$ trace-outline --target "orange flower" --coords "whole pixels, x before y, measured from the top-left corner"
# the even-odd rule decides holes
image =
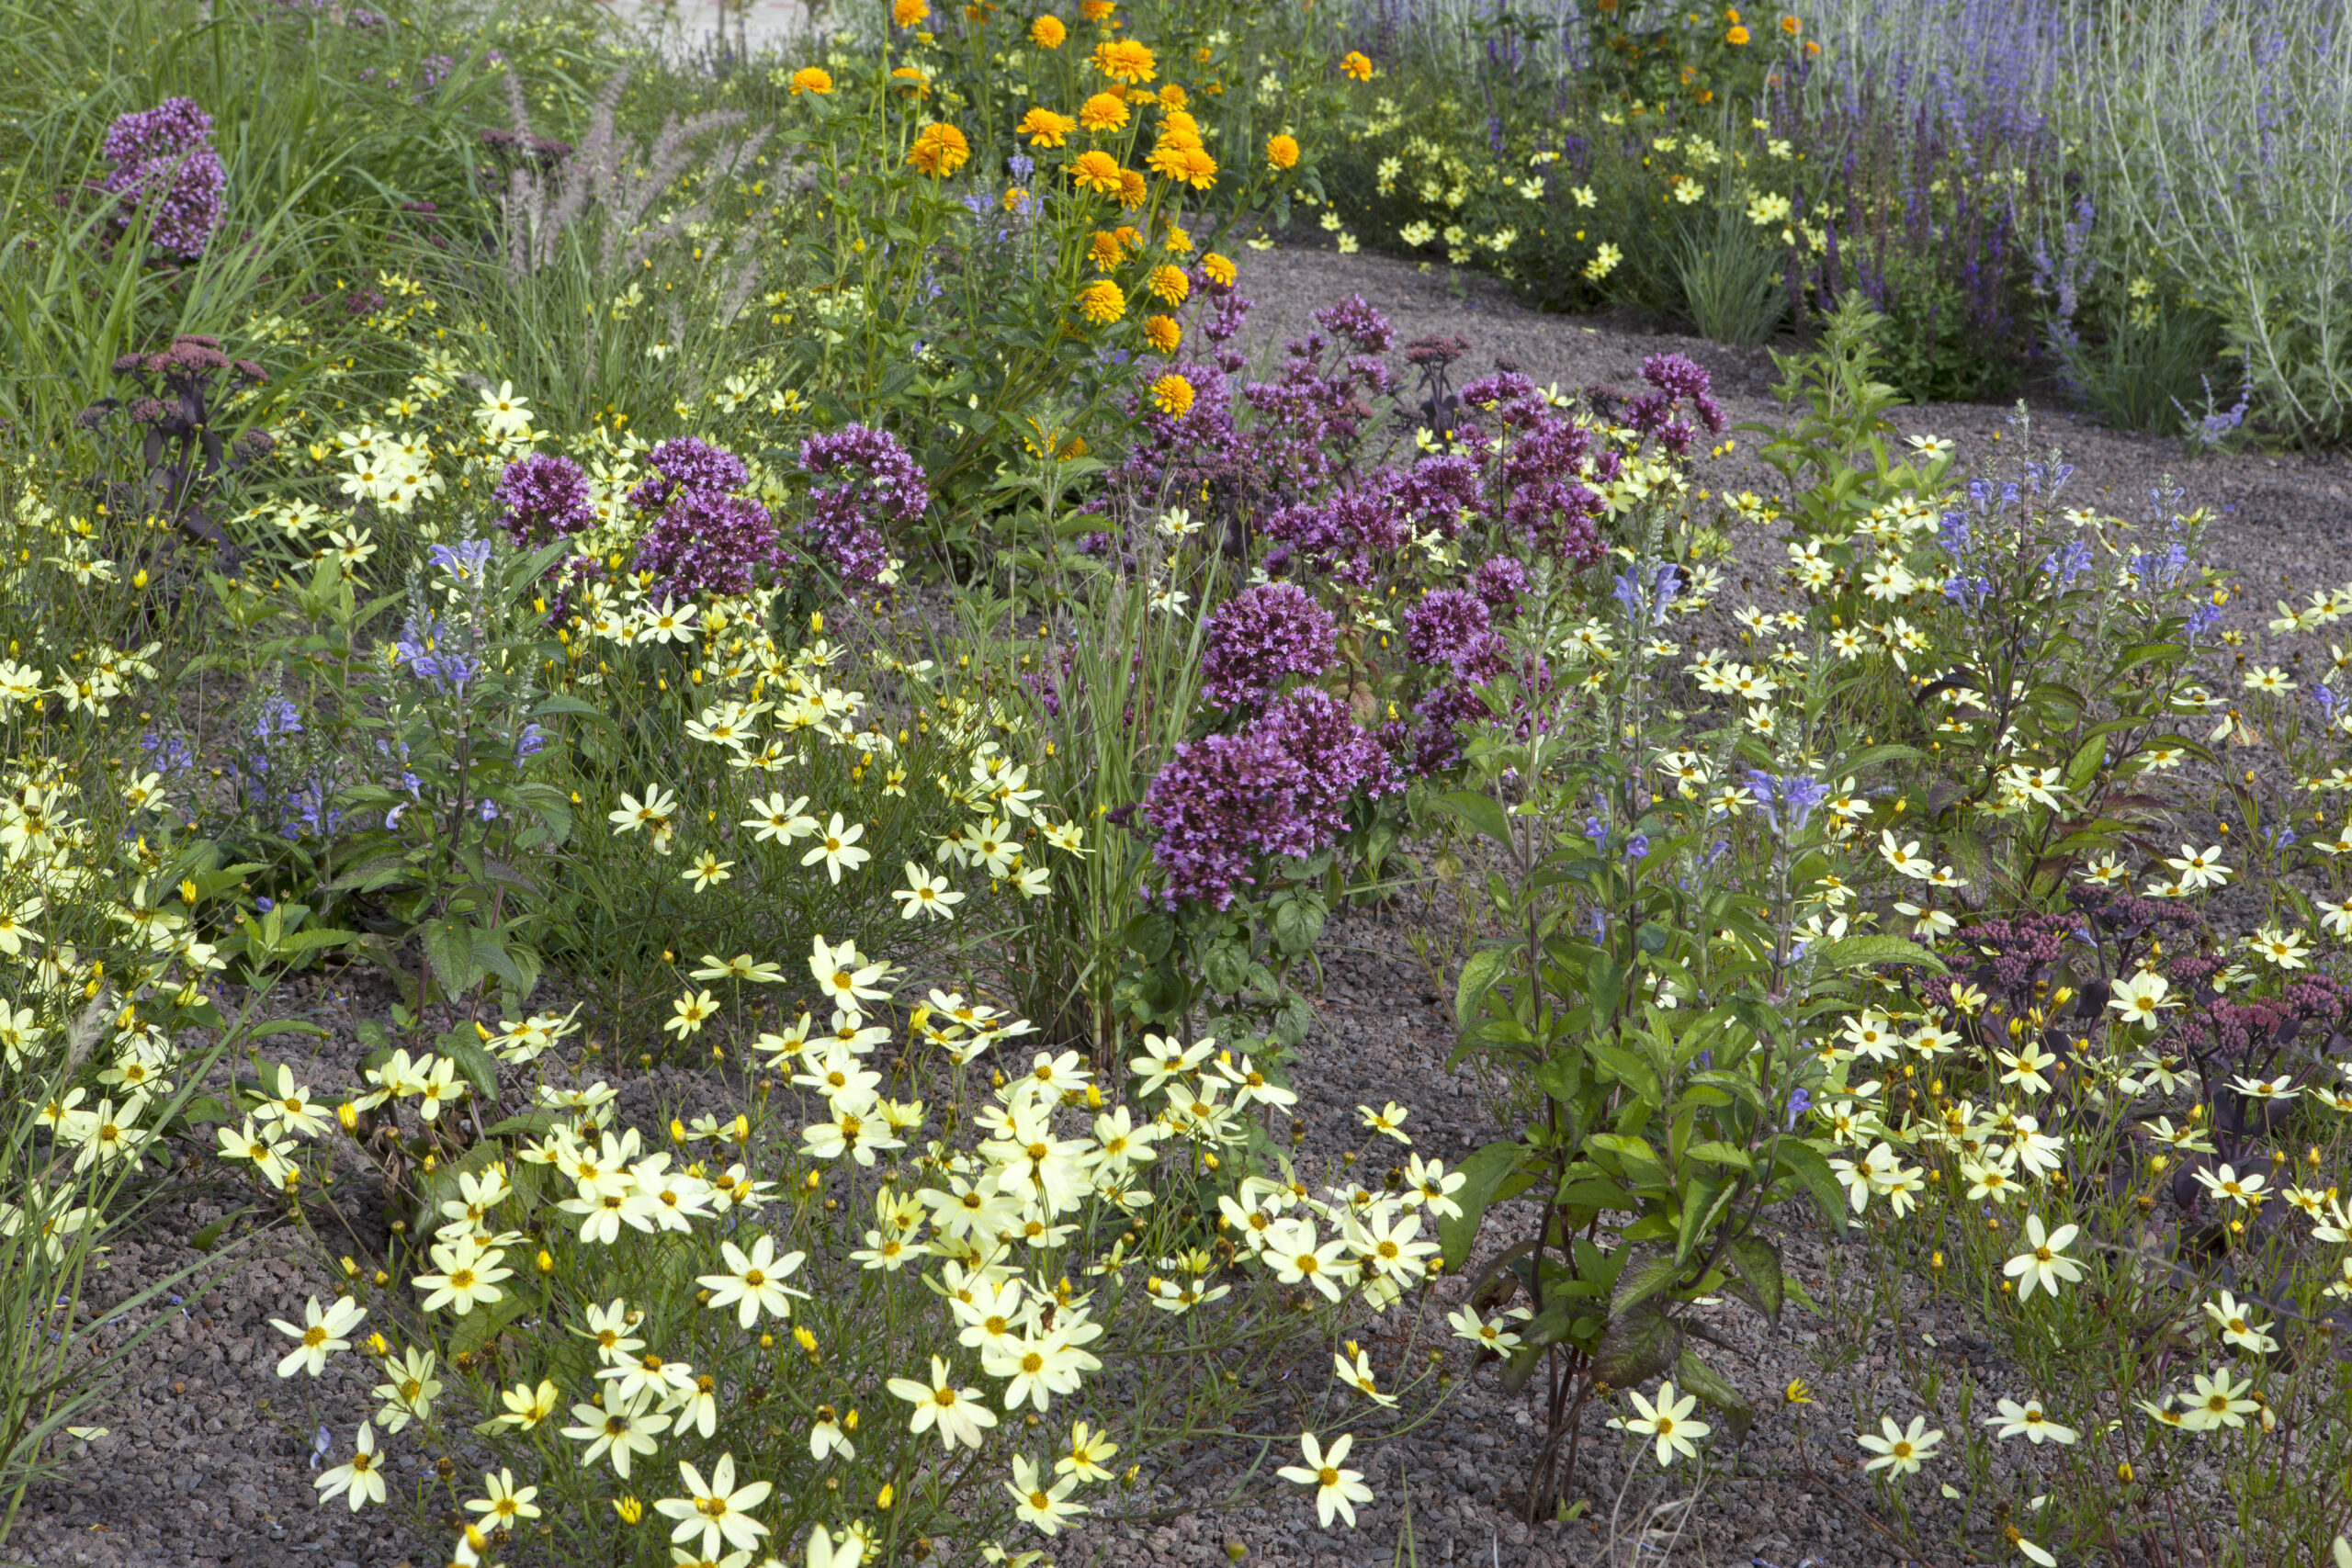
[[[1805,52],[1810,56],[1818,56],[1821,52],[1821,46],[1817,40],[1809,39],[1804,42]]]
[[[820,96],[830,95],[833,89],[833,83],[829,72],[820,67],[804,67],[794,73],[790,79],[789,89],[791,96],[798,96],[804,92]]]
[[[1744,46],[1750,41],[1750,34],[1746,27],[1735,24],[1727,31],[1725,35],[1726,41],[1735,46]]]
[[[1164,264],[1153,269],[1146,283],[1150,293],[1169,305],[1181,305],[1188,297],[1191,290],[1190,280],[1181,269],[1173,265]]]
[[[970,159],[970,147],[963,133],[956,127],[943,122],[924,126],[917,136],[906,161],[924,174],[935,178],[953,174]]]
[[[1124,171],[1111,154],[1099,151],[1089,151],[1080,154],[1070,165],[1070,175],[1081,188],[1105,195],[1117,195],[1122,189]]]
[[[1194,246],[1188,231],[1171,223],[1162,242],[1163,249],[1171,254],[1189,254]]]
[[[1097,133],[1123,129],[1129,122],[1129,112],[1123,97],[1115,93],[1105,92],[1092,95],[1081,106],[1078,118],[1079,124],[1088,131]]]
[[[1780,26],[1784,34],[1794,38],[1801,32],[1803,25],[1801,18],[1793,15],[1784,15],[1781,19]]]
[[[1360,51],[1351,51],[1340,61],[1340,69],[1343,74],[1360,82],[1369,82],[1374,73],[1373,63],[1367,56]]]
[[[1016,128],[1016,133],[1027,137],[1033,146],[1060,147],[1079,124],[1075,119],[1041,107],[1033,107]]]
[[[1203,273],[1213,283],[1221,288],[1232,288],[1238,274],[1233,261],[1218,253],[1211,252],[1204,254],[1201,265]]]
[[[1277,171],[1290,169],[1298,163],[1301,153],[1299,143],[1292,135],[1278,133],[1268,139],[1265,151],[1269,165]]]
[[[1197,396],[1191,383],[1181,375],[1170,373],[1156,379],[1150,389],[1152,403],[1162,412],[1180,417],[1190,411]]]
[[[894,23],[902,29],[913,28],[929,17],[932,13],[926,0],[893,0],[891,13]]]
[[[1146,318],[1142,324],[1144,335],[1154,350],[1163,355],[1172,355],[1181,342],[1182,330],[1171,317],[1162,314],[1155,314]]]
[[[1182,110],[1188,101],[1188,94],[1179,84],[1168,83],[1161,87],[1158,95],[1160,102],[1170,109]]]
[[[1122,168],[1120,172],[1118,195],[1122,205],[1125,209],[1134,210],[1142,208],[1148,200],[1148,188],[1142,172]]]
[[[1112,39],[1098,44],[1093,51],[1092,62],[1102,74],[1121,83],[1141,84],[1155,80],[1157,60],[1149,47],[1132,39]]]
[[[1082,16],[1087,21],[1100,22],[1109,17],[1115,9],[1115,0],[1082,0],[1080,10]]]
[[[1116,284],[1108,280],[1099,280],[1086,286],[1077,296],[1077,305],[1081,314],[1090,321],[1097,325],[1107,325],[1121,319],[1126,309],[1125,296]]]
[[[1042,15],[1035,19],[1029,31],[1030,39],[1040,47],[1048,50],[1057,49],[1067,39],[1067,28],[1063,23],[1051,15]]]

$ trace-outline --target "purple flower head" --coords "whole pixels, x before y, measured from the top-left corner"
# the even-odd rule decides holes
[[[741,488],[749,479],[749,471],[740,457],[692,437],[679,437],[662,442],[652,449],[646,461],[656,473],[639,481],[628,497],[629,505],[642,511],[659,511],[679,493],[729,494]]]
[[[2094,556],[2087,542],[2077,539],[2071,542],[2064,551],[2053,551],[2044,560],[2041,570],[2045,577],[2054,580],[2056,591],[2063,593],[2071,591],[2079,578],[2091,570]]]
[[[931,496],[926,473],[890,434],[854,423],[840,432],[808,437],[802,446],[797,462],[812,479],[808,494],[809,513],[798,530],[803,544],[822,557],[847,581],[873,581],[888,570],[888,527],[916,523],[929,507]]]
[[[1285,676],[1297,675],[1311,679],[1326,671],[1337,656],[1337,627],[1331,616],[1304,589],[1287,581],[1255,585],[1232,597],[1215,613],[1206,632],[1202,657],[1203,694],[1217,706],[1230,710],[1258,707],[1267,701]]]
[[[189,261],[201,257],[222,218],[227,174],[211,142],[212,118],[191,99],[175,96],[150,109],[125,114],[114,121],[106,134],[103,152],[114,165],[102,188],[119,197],[119,226],[128,228],[141,210],[149,215],[151,242],[160,252]]]
[[[1481,563],[1471,574],[1471,589],[1495,614],[1507,615],[1513,611],[1520,596],[1527,592],[1529,584],[1524,565],[1514,557],[1495,556]]]
[[[1344,826],[1341,808],[1359,791],[1376,796],[1398,787],[1393,767],[1374,739],[1357,726],[1342,703],[1317,687],[1297,690],[1236,733],[1212,735],[1181,746],[1147,791],[1141,816],[1156,835],[1152,852],[1165,877],[1165,897],[1170,905],[1196,899],[1220,910],[1228,907],[1240,888],[1255,885],[1254,870],[1262,857],[1313,855],[1333,840]]]
[[[1725,413],[1712,395],[1710,375],[1704,368],[1680,354],[1649,355],[1643,363],[1641,374],[1657,391],[1634,400],[1629,411],[1629,423],[1645,434],[1655,435],[1677,450],[1686,449],[1697,432],[1686,423],[1669,420],[1679,404],[1688,401],[1713,434],[1721,433],[1726,423]]]
[[[780,552],[776,523],[766,508],[752,499],[695,490],[682,492],[642,534],[635,563],[639,570],[650,571],[670,593],[736,595],[750,592],[759,568],[775,564]]]
[[[405,621],[396,647],[401,665],[418,680],[443,685],[461,694],[465,686],[481,671],[481,662],[441,647],[445,630],[429,615],[421,620],[413,613]]]
[[[1394,331],[1387,320],[1359,295],[1314,313],[1313,320],[1319,326],[1348,343],[1360,354],[1384,354],[1394,343]]]
[[[1396,486],[1396,500],[1414,522],[1453,539],[1460,530],[1465,513],[1475,518],[1484,512],[1484,498],[1477,467],[1470,458],[1456,454],[1426,457],[1413,467]]]
[[[486,538],[467,538],[453,546],[435,545],[428,549],[428,559],[447,576],[461,582],[478,582],[482,579],[493,549],[492,541]]]
[[[597,522],[588,477],[578,464],[567,457],[534,454],[508,466],[493,491],[492,502],[500,510],[499,525],[517,547],[530,548],[584,532]]]
[[[1416,659],[1425,663],[1453,665],[1490,629],[1491,615],[1486,603],[1475,594],[1456,588],[1433,591],[1402,615],[1405,645]]]
[[[1776,831],[1790,837],[1803,830],[1812,813],[1826,799],[1826,787],[1818,780],[1804,773],[1777,777],[1753,769],[1747,774],[1747,785]]]

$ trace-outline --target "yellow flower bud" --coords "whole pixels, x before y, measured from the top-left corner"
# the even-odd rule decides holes
[[[893,1485],[887,1482],[876,1495],[876,1505],[878,1510],[888,1510],[893,1504],[895,1494]]]
[[[555,1261],[550,1252],[541,1248],[537,1253],[535,1260],[537,1270],[544,1275],[551,1274],[554,1270]]]
[[[633,1495],[626,1495],[613,1501],[614,1510],[625,1523],[633,1526],[639,1522],[643,1515],[643,1504]]]

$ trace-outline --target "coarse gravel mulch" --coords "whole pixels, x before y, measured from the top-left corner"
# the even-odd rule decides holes
[[[1504,1394],[1490,1368],[1464,1372],[1441,1419],[1396,1442],[1359,1450],[1378,1495],[1351,1531],[1321,1532],[1305,1495],[1266,1477],[1289,1453],[1271,1455],[1241,1506],[1218,1507],[1259,1454],[1255,1444],[1208,1445],[1183,1472],[1147,1478],[1148,1506],[1174,1517],[1142,1527],[1102,1522],[1052,1545],[1057,1562],[1148,1568],[1246,1561],[1299,1568],[1398,1562],[1409,1487],[1414,1560],[1498,1568],[1680,1562],[1726,1568],[1891,1568],[1909,1562],[1858,1472],[1850,1413],[1920,1413],[1913,1377],[1924,1363],[1973,1373],[1989,1399],[2038,1392],[2004,1385],[1999,1359],[1951,1303],[1914,1299],[1898,1325],[1857,1323],[1826,1294],[1833,1241],[1803,1232],[1791,1241],[1792,1264],[1834,1316],[1825,1322],[1792,1308],[1777,1329],[1742,1307],[1723,1308],[1717,1328],[1747,1354],[1726,1370],[1765,1413],[1734,1466],[1690,1508],[1645,1463],[1629,1469],[1627,1442],[1589,1411],[1574,1489],[1585,1517],[1529,1526],[1508,1505],[1539,1441],[1537,1393]],[[108,1435],[69,1449],[61,1477],[34,1487],[1,1558],[51,1568],[390,1568],[438,1562],[441,1542],[409,1540],[386,1513],[318,1506],[311,1487],[313,1434],[326,1426],[343,1456],[375,1378],[358,1356],[340,1357],[322,1379],[278,1381],[273,1369],[287,1341],[267,1325],[332,1289],[325,1260],[295,1256],[277,1235],[234,1242],[224,1276],[211,1292],[150,1309],[170,1316],[119,1396],[86,1419]],[[1329,1165],[1361,1141],[1357,1105],[1406,1104],[1419,1149],[1452,1160],[1505,1133],[1469,1067],[1448,1073],[1450,987],[1413,949],[1416,929],[1440,941],[1459,929],[1451,889],[1440,886],[1332,919],[1315,1024],[1293,1069],[1308,1130],[1301,1168]],[[1506,358],[1543,384],[1635,386],[1643,355],[1675,350],[1707,365],[1736,420],[1773,416],[1768,356],[1612,321],[1545,315],[1521,308],[1500,284],[1374,255],[1287,245],[1242,254],[1251,343],[1264,355],[1323,306],[1357,293],[1388,315],[1403,341],[1444,333],[1470,341],[1456,384]],[[2176,442],[2105,431],[2063,410],[2037,410],[2034,446],[2061,446],[2089,503],[2129,517],[2166,474],[2218,517],[2208,556],[2242,575],[2247,590],[2229,613],[2250,628],[2286,595],[2352,581],[2352,460],[2344,454],[2184,456]],[[243,1200],[227,1186],[167,1194],[142,1232],[107,1256],[96,1309],[198,1258],[186,1239]],[[356,1078],[359,1023],[386,1012],[390,991],[355,974],[293,981],[272,1006],[326,1030],[308,1079],[322,1092]],[[2001,407],[1939,405],[1896,411],[1898,428],[1957,440],[1964,462],[2014,440]],[[1279,1418],[1324,1431],[1377,1429],[1312,1375]],[[695,1092],[682,1075],[619,1073],[630,1121]],[[1957,1563],[1929,1486],[1913,1486],[1925,1564]],[[1421,1310],[1419,1345],[1442,1344],[1463,1282],[1445,1280]],[[1391,1368],[1406,1336],[1403,1312],[1362,1334],[1377,1364]],[[1803,1429],[1777,1409],[1782,1385],[1802,1375],[1819,1398]],[[1744,540],[1738,554],[1759,596],[1770,592],[1772,541]],[[1702,482],[1765,491],[1768,476],[1736,457]]]

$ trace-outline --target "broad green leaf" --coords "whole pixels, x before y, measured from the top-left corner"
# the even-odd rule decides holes
[[[1694,1349],[1683,1348],[1674,1362],[1677,1385],[1684,1393],[1697,1394],[1706,1404],[1727,1418],[1735,1443],[1743,1439],[1756,1414],[1747,1400],[1727,1378],[1702,1359]]]
[[[1847,1194],[1823,1156],[1806,1141],[1791,1136],[1781,1138],[1776,1145],[1776,1164],[1786,1167],[1806,1190],[1832,1227],[1841,1232],[1847,1228],[1849,1216]]]
[[[1504,1179],[1515,1168],[1525,1150],[1517,1140],[1504,1140],[1486,1145],[1454,1168],[1465,1180],[1451,1198],[1462,1213],[1441,1219],[1439,1228],[1444,1269],[1449,1272],[1460,1270],[1473,1249],[1485,1213]]]
[[[1501,807],[1487,795],[1473,791],[1462,790],[1450,792],[1439,797],[1439,804],[1479,832],[1507,846],[1512,841],[1508,818]]]
[[[1864,934],[1816,944],[1810,951],[1819,972],[1827,973],[1868,964],[1900,964],[1920,966],[1938,974],[1949,973],[1944,962],[1930,951],[1906,939],[1885,934]]]
[[[1623,1314],[1611,1314],[1594,1355],[1593,1373],[1613,1388],[1635,1388],[1673,1367],[1683,1348],[1684,1337],[1680,1328],[1667,1317],[1655,1302],[1647,1302]]]
[[[1751,1234],[1731,1238],[1725,1248],[1729,1260],[1751,1303],[1778,1325],[1784,1300],[1783,1271],[1778,1249],[1766,1238]]]

